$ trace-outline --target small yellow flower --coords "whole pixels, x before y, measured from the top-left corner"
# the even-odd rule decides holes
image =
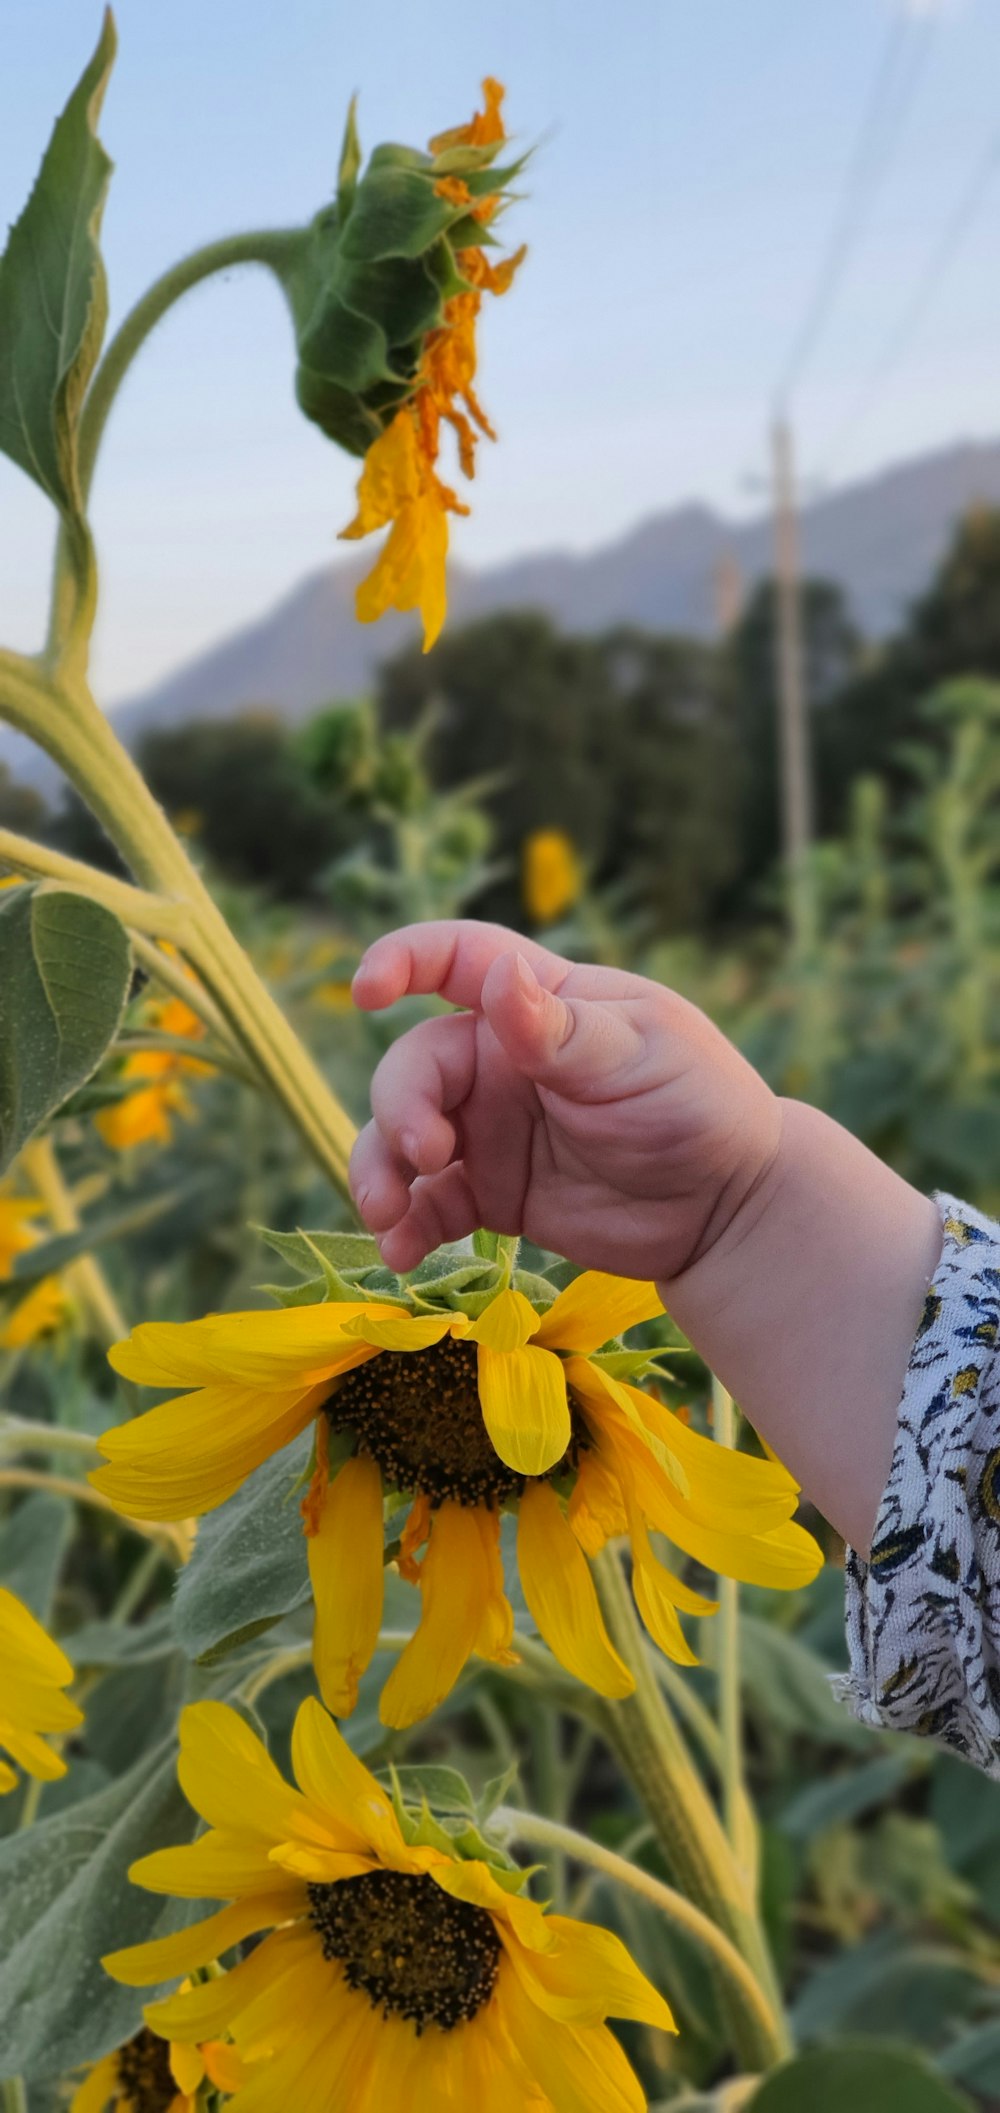
[[[446,562],[448,546],[448,514],[470,511],[437,475],[442,418],[456,430],[462,472],[474,476],[477,433],[496,437],[474,390],[478,358],[476,332],[484,292],[500,295],[508,289],[524,254],[523,248],[497,265],[491,264],[483,248],[475,242],[455,248],[454,264],[465,286],[446,301],[441,323],[428,333],[411,395],[368,449],[358,489],[358,512],[342,536],[353,541],[392,523],[391,532],[373,571],[357,590],[356,613],[361,622],[375,621],[389,609],[421,611],[426,653],[439,635],[446,613]],[[463,147],[498,146],[506,138],[501,113],[504,89],[490,77],[483,84],[485,107],[471,122],[429,142],[432,155]],[[467,183],[460,176],[443,175],[434,186],[437,195],[466,210],[468,220],[484,226],[499,209],[499,193],[473,199]]]
[[[583,882],[580,862],[573,843],[563,832],[556,830],[537,830],[526,839],[523,853],[522,889],[525,906],[531,919],[538,925],[550,924],[570,910],[579,898]]]
[[[45,1734],[66,1734],[83,1723],[82,1713],[63,1691],[75,1677],[70,1662],[23,1603],[4,1587],[0,1587],[0,1747],[16,1764],[38,1780],[54,1781],[66,1773],[66,1762],[46,1741]],[[0,1758],[0,1795],[14,1789],[18,1780],[14,1769]]]
[[[373,1299],[215,1316],[194,1323],[144,1323],[110,1353],[114,1369],[133,1382],[194,1389],[99,1437],[107,1461],[90,1479],[122,1512],[144,1519],[172,1519],[213,1509],[232,1495],[249,1473],[314,1422],[318,1463],[304,1511],[316,1612],[315,1656],[322,1697],[337,1715],[349,1714],[378,1637],[383,1600],[383,1498],[388,1491],[413,1497],[402,1535],[400,1570],[422,1591],[422,1621],[386,1682],[380,1709],[385,1723],[403,1728],[438,1707],[473,1654],[503,1663],[513,1655],[513,1620],[500,1560],[500,1509],[517,1511],[520,1581],[537,1628],[566,1669],[609,1697],[629,1693],[633,1680],[607,1633],[586,1559],[620,1533],[631,1536],[637,1604],[651,1636],[677,1662],[694,1663],[676,1612],[712,1612],[715,1607],[658,1561],[649,1542],[651,1528],[708,1568],[749,1581],[789,1588],[810,1581],[822,1559],[813,1539],[792,1521],[798,1486],[781,1466],[716,1446],[624,1380],[597,1354],[608,1340],[663,1311],[654,1286],[587,1271],[539,1312],[519,1290],[503,1289],[475,1318],[456,1310],[415,1314]],[[337,1471],[327,1473],[328,1440],[339,1438]]]
[[[102,1138],[113,1149],[123,1151],[145,1143],[170,1144],[174,1115],[190,1117],[194,1109],[182,1082],[185,1076],[210,1074],[212,1065],[174,1050],[143,1050],[127,1057],[118,1076],[130,1089],[121,1099],[96,1113],[95,1124]],[[205,1034],[202,1022],[190,1007],[178,997],[155,1001],[147,1010],[146,1021],[151,1028],[173,1037],[198,1040]]]
[[[94,2065],[76,2089],[68,2113],[124,2113],[197,2113],[205,2106],[207,2089],[233,2094],[244,2081],[245,2070],[236,2049],[222,2040],[190,2041],[167,2041],[144,2026],[128,2041]]]
[[[235,2099],[260,2113],[315,2107],[325,2113],[373,2113],[398,2105],[510,2113],[515,2106],[553,2113],[643,2113],[645,2097],[606,2019],[610,2015],[673,2031],[672,2013],[616,1936],[600,1927],[545,1913],[519,1889],[519,1874],[405,1832],[387,1794],[349,1748],[318,1702],[309,1698],[299,1709],[291,1739],[296,1788],[284,1780],[261,1742],[232,1708],[215,1702],[194,1703],[181,1714],[179,1781],[208,1828],[192,1845],[153,1852],[131,1868],[131,1879],[157,1893],[232,1902],[201,1923],[165,1938],[113,1954],[103,1962],[114,1978],[136,1987],[190,1973],[264,1931],[264,1940],[220,1977],[151,2005],[145,2014],[151,2030],[190,2042],[227,2031],[247,2064],[247,2085]]]

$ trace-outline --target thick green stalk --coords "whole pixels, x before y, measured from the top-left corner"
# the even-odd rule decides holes
[[[719,1610],[717,1619],[719,1722],[721,1745],[721,1771],[724,1821],[731,1846],[749,1884],[753,1882],[753,1871],[745,1829],[746,1802],[743,1775],[743,1727],[740,1665],[739,1586],[735,1580],[720,1575],[717,1584]],[[736,1413],[731,1395],[713,1376],[712,1391],[715,1436],[718,1443],[731,1449],[736,1445]]]
[[[748,1963],[775,2021],[772,2033],[762,2040],[759,2017],[726,2001],[734,2047],[749,2069],[766,2069],[790,2052],[790,2041],[770,1952],[746,1880],[653,1673],[649,1654],[617,1553],[608,1548],[593,1566],[603,1609],[615,1645],[633,1673],[637,1689],[632,1696],[603,1708],[605,1732],[634,1784],[672,1875],[684,1893],[727,1935]]]
[[[178,945],[208,988],[240,1049],[246,1053],[298,1128],[315,1159],[344,1197],[349,1196],[347,1168],[356,1130],[225,921],[165,815],[80,676],[63,688],[51,687],[33,664],[0,654],[0,714],[28,734],[58,762],[121,851],[141,886],[165,897]]]

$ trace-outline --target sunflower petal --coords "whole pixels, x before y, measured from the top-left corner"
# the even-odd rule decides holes
[[[587,1561],[550,1485],[543,1482],[528,1483],[520,1500],[518,1532],[518,1567],[525,1598],[538,1630],[559,1661],[569,1672],[606,1697],[620,1698],[634,1691],[634,1679],[609,1638]]]
[[[260,1739],[232,1706],[214,1701],[205,1701],[186,1706],[179,1719],[180,1753],[177,1778],[190,1804],[212,1827],[242,1833],[266,1846],[300,1831],[309,1814],[304,1799],[285,1780]]]
[[[309,1696],[299,1707],[292,1732],[292,1763],[295,1777],[315,1814],[328,1826],[334,1841],[388,1860],[398,1867],[404,1844],[390,1800],[360,1759],[352,1752],[331,1718],[316,1699]]]
[[[489,1302],[480,1317],[469,1325],[467,1333],[468,1339],[484,1345],[496,1352],[511,1352],[521,1349],[538,1331],[540,1317],[523,1293],[507,1287]]]
[[[345,1462],[328,1487],[318,1512],[317,1531],[307,1539],[309,1569],[315,1606],[313,1659],[323,1701],[336,1716],[349,1716],[356,1704],[360,1677],[369,1664],[377,1644],[384,1598],[382,1473],[374,1460],[360,1455]]]
[[[659,1316],[665,1309],[654,1284],[595,1271],[585,1271],[560,1293],[543,1318],[536,1340],[542,1345],[587,1354],[642,1322]]]
[[[494,1591],[489,1558],[474,1510],[447,1499],[435,1513],[427,1550],[420,1568],[422,1614],[418,1629],[401,1654],[383,1690],[380,1707],[382,1722],[396,1729],[405,1728],[432,1712],[446,1697],[476,1647]]]
[[[199,2041],[222,2036],[254,1996],[269,1986],[289,1947],[303,1944],[303,1933],[298,1929],[278,1931],[270,1936],[246,1958],[213,1980],[184,1989],[146,2009],[145,2018],[151,2029],[167,2039]],[[311,1948],[316,1946],[315,1932],[307,1933]]]
[[[442,1859],[429,1873],[435,1884],[452,1897],[488,1911],[498,1924],[509,1930],[518,1943],[533,1952],[547,1951],[554,1945],[555,1939],[550,1928],[550,1919],[538,1905],[524,1894],[512,1894],[501,1887],[487,1865],[477,1858],[458,1862]]]
[[[478,1387],[484,1420],[494,1449],[503,1461],[519,1473],[534,1477],[547,1473],[565,1454],[572,1434],[563,1363],[550,1352],[532,1345],[509,1352],[498,1352],[481,1343],[478,1354]]]
[[[198,1922],[170,1935],[111,1953],[102,1958],[102,1966],[112,1979],[131,1987],[151,1986],[194,1972],[220,1958],[229,1948],[262,1929],[285,1920],[288,1913],[287,1893],[275,1892],[241,1900]]]
[[[358,1339],[377,1349],[397,1353],[415,1352],[435,1345],[455,1329],[456,1315],[435,1315],[421,1316],[401,1313],[396,1309],[388,1309],[383,1316],[363,1315],[347,1323],[345,1334]]]
[[[531,2000],[507,1959],[498,1982],[497,1994],[504,2025],[526,2066],[559,2113],[646,2113],[646,2098],[616,2039],[606,2026],[579,2028],[558,2024]]]
[[[515,1972],[533,2002],[555,2020],[587,2026],[599,2026],[608,2016],[635,2020],[663,2030],[676,2031],[675,2021],[667,2003],[637,1966],[620,1938],[602,1927],[554,1914],[547,1916],[548,1928],[556,1940],[553,1949],[541,1954],[527,1952],[508,1942],[506,1949]]]
[[[105,2113],[105,2108],[115,2099],[118,2080],[117,2058],[115,2053],[110,2053],[97,2062],[75,2091],[69,2105],[68,2113]]]
[[[620,1488],[615,1477],[594,1451],[588,1448],[581,1453],[575,1483],[570,1496],[567,1513],[568,1521],[586,1555],[594,1559],[609,1541],[627,1532],[627,1519]]]
[[[169,2061],[171,2072],[180,2092],[188,2096],[194,2096],[205,2078],[205,2067],[199,2048],[192,2043],[173,2041],[169,2049]]]

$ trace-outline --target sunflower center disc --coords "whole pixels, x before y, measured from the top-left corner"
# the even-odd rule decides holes
[[[118,2087],[127,2105],[138,2113],[165,2113],[178,2096],[178,2087],[170,2069],[168,2044],[145,2026],[119,2050],[117,2057]]]
[[[446,1338],[440,1344],[421,1351],[402,1353],[385,1352],[347,1374],[326,1406],[332,1429],[352,1428],[357,1434],[359,1450],[376,1459],[388,1487],[421,1490],[434,1506],[449,1498],[468,1506],[500,1500],[521,1488],[523,1479],[498,1459],[483,1421],[478,1389],[476,1346]]]
[[[312,1923],[321,1937],[324,1958],[341,1960],[349,1987],[368,1993],[374,2007],[414,2022],[418,2035],[431,2021],[446,2030],[473,2018],[492,1994],[498,1971],[501,1944],[489,1912],[446,1895],[429,1877],[378,1869],[354,1878],[308,1885]]]

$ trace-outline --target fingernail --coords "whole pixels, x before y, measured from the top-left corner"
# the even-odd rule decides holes
[[[538,1003],[541,995],[540,986],[529,963],[520,952],[515,952],[515,968],[518,981],[524,995],[531,1003]]]
[[[414,1167],[419,1166],[419,1157],[421,1149],[421,1141],[418,1135],[413,1130],[403,1132],[401,1140],[402,1146],[407,1161]]]

